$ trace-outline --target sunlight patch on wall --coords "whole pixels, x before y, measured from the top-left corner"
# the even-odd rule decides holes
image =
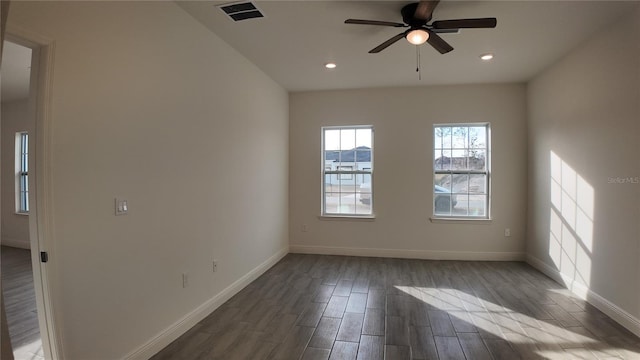
[[[595,196],[593,187],[567,163],[551,150],[550,155],[550,204],[549,255],[556,266],[563,274],[585,285],[590,285],[591,273],[591,257],[593,249],[593,232],[594,202]]]

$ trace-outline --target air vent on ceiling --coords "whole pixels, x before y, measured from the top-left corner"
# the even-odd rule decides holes
[[[219,8],[229,17],[234,21],[238,21],[250,19],[255,18],[260,18],[264,17],[260,10],[254,4],[250,2],[238,2],[236,3],[231,3],[227,4],[219,5]]]

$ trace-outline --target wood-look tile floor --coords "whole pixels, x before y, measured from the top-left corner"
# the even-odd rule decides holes
[[[152,359],[356,359],[361,360],[398,359],[640,359],[640,340],[608,317],[555,282],[526,264],[518,262],[459,262],[289,254],[281,261],[181,337],[157,354]]]
[[[2,246],[0,249],[1,257],[2,288],[7,319],[15,360],[39,360],[44,359],[38,321],[33,278],[30,250]]]

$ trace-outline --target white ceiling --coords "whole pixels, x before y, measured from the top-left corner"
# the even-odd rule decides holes
[[[7,102],[26,99],[29,93],[30,70],[31,62],[31,49],[6,41],[5,40],[2,55],[2,63],[0,67],[0,77],[1,81],[0,92],[0,97],[2,102]]]
[[[441,1],[434,13],[433,20],[484,17],[497,17],[496,29],[466,29],[457,34],[440,35],[456,49],[443,56],[427,44],[421,45],[422,80],[418,80],[416,69],[416,48],[402,40],[378,54],[368,54],[369,50],[403,30],[390,27],[344,24],[344,19],[353,18],[402,22],[400,8],[411,1],[299,1],[254,1],[266,17],[233,23],[215,5],[230,1],[177,1],[181,7],[255,64],[287,90],[295,91],[392,86],[438,85],[443,84],[520,82],[526,81],[560,58],[600,29],[607,26],[640,2],[634,1]],[[490,52],[496,55],[492,62],[482,62],[478,56]],[[326,70],[322,64],[334,60],[338,66],[335,70]]]

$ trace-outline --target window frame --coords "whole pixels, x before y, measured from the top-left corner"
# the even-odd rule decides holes
[[[27,131],[16,132],[15,139],[15,202],[15,210],[16,214],[25,215],[29,215],[29,181],[28,177],[29,157],[28,155],[29,151],[29,136]]]
[[[353,166],[336,166],[336,171],[339,175],[339,180],[354,180],[354,173]]]
[[[375,218],[374,213],[374,182],[373,178],[374,158],[374,125],[342,125],[338,126],[321,126],[321,207],[320,218],[343,218],[366,219],[371,219]],[[327,170],[328,166],[326,165],[325,134],[327,130],[357,130],[360,129],[369,129],[371,132],[370,165],[365,172],[364,168],[359,171],[356,166],[342,165],[336,166],[336,170]],[[341,180],[345,180],[349,181],[357,179],[357,175],[369,175],[371,184],[369,205],[371,210],[369,214],[347,213],[341,213],[327,212],[326,207],[326,175],[336,175]],[[345,171],[339,169],[350,166],[353,170]],[[341,178],[348,175],[348,178]]]
[[[491,124],[488,122],[469,122],[467,123],[442,123],[433,125],[432,134],[433,145],[431,149],[432,165],[432,185],[431,189],[432,195],[432,220],[449,220],[474,221],[491,220],[491,199],[492,195],[491,184]],[[452,143],[450,148],[438,148],[436,142],[436,129],[443,127],[453,128],[456,127],[484,127],[486,132],[485,159],[485,170],[472,170],[468,168],[465,170],[440,170],[436,169],[436,162],[435,151],[440,150],[448,150],[452,152],[455,150],[464,150],[467,155],[470,150],[476,149],[471,147],[459,148],[454,148]],[[436,214],[436,198],[434,189],[436,185],[435,179],[437,175],[457,175],[455,174],[466,175],[482,175],[486,176],[485,187],[486,194],[485,215],[440,214]],[[467,195],[469,195],[469,189],[467,189]]]

